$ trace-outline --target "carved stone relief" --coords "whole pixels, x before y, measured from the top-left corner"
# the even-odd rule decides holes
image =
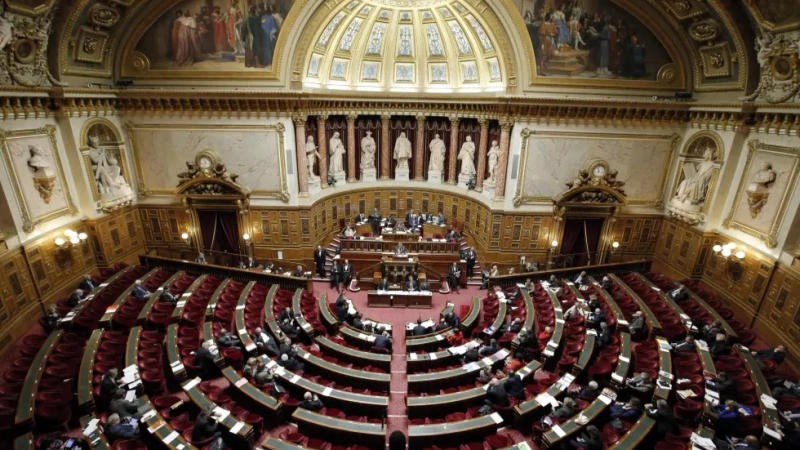
[[[746,99],[751,100],[762,100],[772,103],[795,102],[800,101],[800,69],[797,62],[800,57],[800,31],[795,31],[783,33],[775,33],[764,31],[756,40],[757,54],[761,72],[758,88]]]
[[[10,11],[4,11],[0,3],[0,85],[19,85],[29,87],[48,86],[61,84],[50,74],[47,58],[47,48],[53,17],[53,10],[38,16],[33,17]]]

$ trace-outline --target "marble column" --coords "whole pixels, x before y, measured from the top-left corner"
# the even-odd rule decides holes
[[[347,118],[347,171],[348,176],[347,181],[351,183],[356,181],[356,160],[355,156],[356,142],[355,124],[357,116],[355,115],[348,115]]]
[[[476,167],[477,174],[476,177],[476,185],[475,189],[478,193],[482,191],[483,183],[486,170],[487,156],[488,148],[487,150],[488,142],[488,120],[485,118],[479,118],[478,120],[480,127],[480,132],[478,152],[478,157]]]
[[[510,142],[510,133],[513,126],[513,120],[506,118],[501,121],[501,130],[499,146],[500,146],[500,153],[498,161],[496,187],[494,200],[504,200],[504,198]]]
[[[319,115],[317,118],[318,144],[319,160],[319,174],[322,188],[324,189],[328,187],[328,144],[326,136],[326,124],[328,116],[326,115]]]
[[[381,157],[380,178],[382,180],[389,180],[391,159],[390,150],[390,125],[391,115],[381,115],[381,144],[380,153]]]
[[[307,156],[305,152],[306,131],[305,130],[306,120],[307,120],[305,116],[295,116],[293,119],[295,129],[296,143],[297,172],[298,178],[298,194],[301,198],[307,196],[309,191],[308,182]]]
[[[457,172],[456,174],[457,165],[459,125],[460,119],[455,116],[451,116],[450,119],[451,126],[450,139],[448,167],[448,173],[447,182],[454,185],[457,181]]]
[[[425,144],[424,140],[425,124],[425,115],[416,115],[417,127],[416,142],[414,158],[415,158],[414,165],[414,180],[420,181],[424,181],[425,178],[423,174],[424,160],[424,150]]]

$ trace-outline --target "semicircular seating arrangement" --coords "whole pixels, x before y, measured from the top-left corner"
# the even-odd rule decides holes
[[[49,333],[36,329],[17,342],[0,383],[0,428],[14,436],[16,448],[34,448],[54,433],[85,431],[94,448],[207,448],[211,440],[193,440],[194,423],[203,410],[213,412],[227,448],[263,448],[362,449],[382,447],[390,430],[399,428],[407,434],[410,448],[458,449],[521,448],[515,441],[525,439],[530,448],[565,447],[591,423],[600,429],[604,448],[688,448],[692,434],[712,438],[716,431],[714,390],[709,396],[706,380],[724,371],[736,385],[734,399],[751,413],[740,421],[738,432],[760,434],[763,426],[780,420],[774,407],[765,404],[771,394],[766,376],[775,370],[738,345],[714,357],[705,341],[675,352],[670,345],[716,320],[728,339],[747,345],[757,339],[702,285],[685,279],[688,294],[675,300],[668,293],[678,285],[659,272],[608,274],[603,286],[593,278],[581,286],[569,280],[496,288],[457,306],[447,302],[439,317],[458,316],[458,323],[421,335],[406,334],[403,325],[364,319],[355,327],[351,316],[340,322],[325,292],[317,296],[303,288],[286,289],[277,284],[219,278],[210,274],[123,265],[94,275],[99,286],[75,308],[60,300],[56,306],[63,316],[59,328]],[[123,375],[144,413],[139,437],[111,441],[102,433],[110,412],[111,397],[101,388],[103,375],[114,369]],[[619,420],[610,415],[613,402],[628,397],[625,381],[644,371],[657,383],[642,401],[668,400],[677,425],[666,433],[658,432],[658,423],[645,413]],[[496,384],[506,385],[513,373],[521,378],[521,390],[500,403],[488,401],[487,390]],[[628,327],[638,310],[645,316],[647,331],[632,339]],[[600,341],[596,325],[586,319],[599,307],[610,332]],[[577,398],[573,414],[554,418],[551,411],[568,397]],[[582,399],[576,392],[591,379],[599,383],[601,394]],[[376,347],[375,341],[385,329],[400,341],[392,348]],[[402,400],[403,420],[401,427],[389,412],[394,399]],[[141,301],[130,294],[137,279],[152,294]],[[210,349],[214,358],[210,365],[195,359],[202,346]],[[789,409],[800,406],[794,397],[780,396],[777,407]],[[278,352],[263,351],[262,333],[272,340]],[[311,393],[323,401],[317,409],[304,397]],[[175,301],[162,301],[161,292],[168,291]],[[398,376],[403,390],[395,391]]]

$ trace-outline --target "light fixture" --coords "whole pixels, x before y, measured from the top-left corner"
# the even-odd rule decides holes
[[[251,237],[249,233],[245,232],[242,237],[245,241],[249,241]]]
[[[611,245],[613,249],[618,249],[620,245],[618,241],[613,241]]]
[[[554,248],[558,246],[558,242],[557,240],[553,240],[551,243],[551,247]]]
[[[59,235],[55,237],[53,242],[58,248],[65,249],[69,248],[69,247],[83,243],[88,238],[88,234],[84,232],[79,233],[71,229],[66,229]]]
[[[730,279],[737,282],[743,276],[743,268],[740,262],[746,257],[746,253],[743,247],[739,246],[733,242],[729,242],[724,244],[716,244],[712,246],[712,249],[714,256],[722,259],[727,263],[725,266]]]
[[[185,241],[188,241],[189,237],[189,234],[185,232],[181,233],[181,239]]]

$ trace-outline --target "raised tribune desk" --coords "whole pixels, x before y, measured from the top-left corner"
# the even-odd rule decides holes
[[[397,307],[420,308],[430,308],[432,304],[432,291],[375,291],[368,291],[368,306],[375,307]]]

